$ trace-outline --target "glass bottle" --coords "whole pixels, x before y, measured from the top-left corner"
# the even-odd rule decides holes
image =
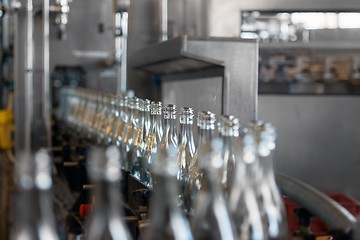
[[[180,208],[177,206],[178,200],[178,188],[176,176],[178,171],[178,165],[176,159],[177,149],[173,144],[166,148],[159,148],[157,155],[157,158],[152,167],[154,175],[158,181],[154,187],[154,194],[152,197],[150,205],[150,223],[148,229],[145,231],[144,240],[168,240],[172,239],[181,240],[189,240],[193,239],[190,227],[187,220],[183,215]]]
[[[87,133],[87,139],[91,142],[93,142],[93,140],[96,135],[98,126],[100,121],[102,117],[102,113],[104,106],[105,98],[103,94],[100,94],[95,96],[96,100],[96,109],[94,112],[93,118],[91,120],[89,128]]]
[[[70,88],[66,87],[60,89],[60,99],[59,106],[56,113],[57,119],[63,121],[65,120],[67,115],[68,115],[69,109],[69,104],[70,92],[71,94]]]
[[[201,145],[201,155],[198,156],[198,165],[202,175],[199,181],[201,182],[200,187],[196,196],[194,207],[196,211],[195,212],[191,219],[191,224],[194,236],[195,239],[220,240],[228,240],[237,239],[234,234],[231,220],[223,194],[221,185],[219,181],[220,175],[223,165],[223,161],[221,155],[221,141],[217,139],[211,142],[207,141]]]
[[[163,134],[162,115],[162,103],[153,101],[151,105],[152,127],[151,131],[146,141],[145,146],[144,155],[142,161],[140,180],[145,184],[152,188],[153,185],[153,181],[151,173],[151,168],[153,161],[154,155],[156,154],[158,146],[161,140]]]
[[[176,149],[178,146],[178,136],[176,124],[176,114],[177,112],[176,105],[172,104],[168,104],[165,108],[163,112],[164,124],[164,129],[163,134],[159,147],[164,148],[170,147],[169,146],[169,145],[173,145]]]
[[[103,142],[105,145],[110,144],[112,140],[113,132],[115,128],[117,120],[120,116],[120,106],[118,105],[122,96],[113,96],[112,100],[111,98],[110,114],[109,116],[107,125],[105,126],[105,130]]]
[[[260,203],[257,197],[257,192],[258,184],[256,180],[259,170],[259,162],[256,157],[256,147],[255,136],[245,129],[245,133],[242,139],[242,147],[234,150],[236,161],[234,178],[229,199],[229,209],[234,227],[236,233],[239,239],[268,239],[263,225],[261,212],[260,209]]]
[[[78,111],[79,98],[78,91],[77,89],[73,89],[71,92],[69,100],[69,112],[67,121],[70,125],[70,127],[74,127],[76,119],[77,109]]]
[[[78,133],[77,129],[81,126],[83,116],[87,101],[86,96],[86,90],[81,88],[80,88],[78,89],[77,90],[77,94],[78,100],[76,112],[74,118],[74,126],[73,126],[76,133]]]
[[[104,114],[99,125],[98,133],[97,138],[97,143],[99,144],[103,144],[106,134],[107,127],[111,124],[110,120],[114,119],[113,114],[112,107],[114,106],[115,100],[115,96],[110,94],[108,94],[106,98],[106,101],[104,107],[103,114]]]
[[[102,106],[99,112],[95,129],[95,133],[94,137],[97,144],[100,144],[104,133],[107,122],[108,117],[110,113],[110,105],[111,98],[110,94],[104,94],[102,100]]]
[[[21,154],[21,156],[16,164],[16,177],[19,194],[17,198],[16,210],[15,231],[12,239],[19,240],[55,240],[59,239],[55,225],[55,219],[52,204],[51,189],[52,185],[51,170],[51,162],[49,156],[45,150],[41,150],[36,153],[34,159],[28,154]]]
[[[119,147],[120,147],[122,141],[124,130],[128,122],[130,117],[129,116],[130,112],[129,105],[129,100],[127,96],[121,96],[119,99],[118,108],[119,114],[119,118],[118,118],[113,132],[112,143]]]
[[[178,150],[179,148],[177,159],[178,159],[179,169],[177,176],[180,188],[179,197],[179,204],[184,211],[188,214],[190,211],[190,199],[189,201],[190,196],[186,194],[185,187],[189,180],[189,168],[191,161],[194,157],[195,151],[195,147],[193,135],[193,109],[188,107],[182,107],[179,115],[180,121],[180,126],[179,145]]]
[[[140,180],[140,176],[141,170],[142,159],[144,155],[145,145],[147,139],[150,133],[150,123],[151,125],[150,119],[151,101],[147,99],[145,100],[141,100],[140,105],[140,118],[134,139],[131,152],[131,166],[130,171],[132,175],[136,178]]]
[[[241,143],[239,135],[239,130],[240,126],[238,118],[231,116],[221,116],[220,120],[218,124],[218,129],[220,137],[222,140],[222,157],[224,164],[220,175],[220,179],[222,186],[224,194],[226,200],[228,200],[231,189],[232,184],[234,175],[236,161],[234,151],[235,148],[241,148]]]
[[[257,157],[260,164],[260,170],[258,176],[258,196],[260,200],[260,208],[263,218],[263,223],[270,239],[287,239],[288,235],[287,218],[281,195],[276,185],[274,171],[273,167],[272,152],[275,148],[276,133],[275,128],[269,123],[258,122],[254,123],[251,130],[253,130],[256,137],[257,149]]]
[[[194,214],[194,208],[193,204],[195,200],[197,192],[200,190],[201,186],[202,171],[199,167],[199,157],[205,153],[206,149],[206,144],[211,144],[213,138],[215,127],[216,118],[214,113],[207,111],[198,112],[197,124],[199,131],[197,148],[195,152],[194,157],[191,161],[189,167],[189,180],[185,187],[185,195],[189,196],[187,198],[190,203],[190,214]]]
[[[83,88],[82,95],[83,102],[81,110],[78,114],[78,121],[77,125],[75,129],[77,136],[81,136],[80,134],[82,133],[84,126],[85,121],[86,119],[88,108],[89,108],[90,100],[88,96],[88,90],[84,89]]]
[[[88,226],[86,234],[86,239],[91,240],[111,239],[114,240],[124,240],[131,239],[129,232],[122,220],[123,212],[122,199],[120,195],[119,185],[121,177],[121,171],[120,152],[116,146],[109,146],[106,150],[97,148],[92,149],[90,152],[88,166],[89,175],[92,179],[95,185],[94,194],[95,192],[95,203],[93,213]]]
[[[140,101],[138,98],[134,97],[130,99],[129,104],[129,108],[130,110],[129,115],[129,119],[124,129],[122,140],[120,147],[120,154],[122,155],[123,161],[123,168],[128,171],[130,171],[131,151],[135,133],[136,133],[136,129],[138,125],[139,120],[140,108]]]

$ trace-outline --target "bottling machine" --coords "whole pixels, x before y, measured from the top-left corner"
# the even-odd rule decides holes
[[[273,106],[286,102],[296,109],[306,105],[298,105],[295,98],[280,100],[260,93],[294,93],[298,94],[321,93],[357,93],[358,56],[354,53],[360,47],[353,40],[358,30],[342,30],[348,44],[341,43],[341,38],[334,42],[326,42],[326,37],[334,33],[329,30],[323,31],[291,30],[291,26],[282,22],[275,28],[282,31],[267,31],[271,26],[261,27],[275,19],[284,20],[278,16],[298,12],[327,12],[331,13],[356,12],[360,5],[354,0],[324,2],[320,0],[288,2],[259,0],[245,3],[212,1],[138,0],[110,0],[98,1],[75,0],[61,1],[20,0],[16,1],[1,1],[3,12],[1,17],[3,45],[3,51],[7,50],[9,61],[2,63],[9,69],[14,68],[13,77],[3,69],[2,78],[8,80],[8,90],[14,85],[15,159],[24,151],[30,152],[46,147],[51,154],[58,173],[55,177],[55,203],[66,226],[68,237],[74,239],[84,232],[93,185],[89,185],[85,161],[91,141],[81,135],[73,135],[72,123],[55,117],[56,108],[61,104],[60,88],[69,87],[83,87],[105,93],[120,94],[130,90],[138,97],[191,107],[196,111],[208,110],[218,115],[236,115],[243,125],[260,118],[274,123],[280,135],[278,147],[275,152],[276,168],[286,175],[276,174],[277,184],[282,193],[301,206],[287,204],[288,216],[305,219],[304,227],[309,227],[309,220],[314,214],[325,222],[335,239],[356,239],[356,218],[342,206],[311,186],[327,191],[347,191],[358,198],[357,173],[353,166],[358,138],[354,138],[349,147],[346,135],[360,116],[348,117],[349,121],[339,119],[329,120],[333,125],[329,127],[309,127],[312,118],[297,114],[287,104],[282,110]],[[120,191],[123,195],[125,220],[134,238],[147,226],[147,214],[151,189],[124,170]],[[339,101],[319,102],[306,103],[321,107],[325,112],[335,104],[339,110],[337,117],[352,112],[359,100],[356,95]],[[288,78],[303,79],[311,77],[332,79],[335,69],[340,79],[352,80],[353,88],[346,87],[343,81],[337,82],[333,85],[317,81],[312,85],[295,85]],[[317,145],[300,129],[295,130],[288,122],[305,121],[298,126],[318,130],[335,133],[327,141],[320,137],[321,144]],[[312,74],[308,73],[308,58],[304,52],[317,60],[324,59],[323,66],[316,65]],[[318,116],[316,123],[327,120],[327,115],[317,114],[318,110],[311,108],[311,113]],[[284,71],[267,79],[274,65]],[[294,73],[287,68],[289,63],[303,69]],[[351,56],[352,62],[340,57],[340,61],[335,61],[333,56]],[[329,164],[332,168],[321,171],[319,165]],[[11,127],[6,117],[6,125],[0,125],[0,130]],[[255,35],[262,40],[244,39]],[[334,144],[333,139],[340,136],[339,144]],[[282,55],[284,48],[286,53],[282,58],[277,57],[280,51]],[[271,85],[269,81],[276,82],[280,75],[280,83]],[[313,152],[301,153],[310,149],[308,144],[314,144],[310,148]],[[293,216],[293,208],[301,209]],[[282,30],[287,25],[287,37]],[[299,136],[299,142],[295,142],[294,135]],[[349,70],[344,78],[344,68]],[[344,158],[339,166],[339,156]],[[314,138],[319,140],[319,135],[313,134]]]

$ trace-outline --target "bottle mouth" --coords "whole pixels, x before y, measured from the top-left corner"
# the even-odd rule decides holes
[[[235,136],[235,137],[239,136],[240,123],[238,118],[235,117],[231,115],[220,116],[220,120],[218,123],[218,131],[219,131],[221,135],[226,136]]]
[[[180,112],[179,117],[180,124],[193,124],[193,119],[194,115],[193,113],[193,109],[189,107],[183,107]]]
[[[149,99],[145,99],[144,101],[143,99],[143,111],[150,112],[151,110],[151,101]]]
[[[130,99],[129,102],[129,108],[132,109],[138,109],[140,104],[139,98],[134,97]]]
[[[197,124],[200,129],[209,129],[213,130],[215,129],[216,115],[213,113],[209,111],[200,111],[202,112],[198,112]]]
[[[162,113],[162,104],[161,102],[157,102],[153,101],[151,104],[151,114],[154,115],[161,115]]]
[[[177,111],[176,105],[172,104],[168,104],[164,110],[163,115],[164,113],[164,119],[176,119],[176,115]]]
[[[119,100],[119,106],[123,107],[126,106],[127,108],[128,104],[128,97],[126,96],[119,96],[118,102]]]
[[[276,145],[275,141],[277,136],[275,128],[272,124],[260,121],[254,121],[250,123],[249,130],[253,135],[256,143],[257,145],[257,151],[260,156],[265,157],[269,156],[271,154],[272,150],[274,150]]]

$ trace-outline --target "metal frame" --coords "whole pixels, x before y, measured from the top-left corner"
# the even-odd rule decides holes
[[[234,39],[232,38],[219,38],[199,39],[186,36],[182,36],[168,41],[150,46],[133,54],[129,59],[129,66],[133,68],[142,70],[149,73],[160,75],[164,86],[170,81],[176,81],[180,83],[186,79],[194,79],[199,78],[197,75],[202,72],[216,69],[214,76],[219,77],[219,68],[222,80],[223,78],[221,96],[215,96],[221,105],[220,114],[232,114],[238,116],[241,122],[246,123],[257,118],[257,110],[258,44],[256,41]],[[214,107],[214,96],[205,92],[200,88],[195,90],[199,93],[205,93],[202,95],[204,103],[208,99],[209,110]],[[177,95],[182,98],[187,98],[187,92],[182,92]],[[163,99],[168,99],[167,93],[163,91]],[[209,75],[200,74],[200,76],[210,79]],[[178,78],[180,73],[183,79]],[[188,88],[194,88],[190,84]]]

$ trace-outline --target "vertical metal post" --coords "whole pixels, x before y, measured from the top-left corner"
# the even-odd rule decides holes
[[[30,152],[31,150],[31,139],[33,119],[33,56],[34,43],[33,38],[33,0],[27,0],[26,5],[26,38],[25,45],[26,43],[25,50],[25,87],[24,91],[25,95],[25,118],[26,116],[25,123],[25,151]]]
[[[122,45],[121,64],[121,84],[120,88],[121,92],[126,92],[127,88],[127,48],[128,28],[128,12],[122,12],[121,22],[122,36]]]
[[[117,75],[117,94],[127,91],[127,50],[128,28],[128,12],[130,1],[128,0],[114,0],[115,34],[115,62],[116,60],[118,74]],[[121,34],[121,38],[119,37]]]
[[[49,0],[43,0],[43,95],[42,93],[43,101],[43,117],[45,126],[46,134],[46,139],[47,147],[51,147],[52,143],[51,142],[52,139],[51,134],[51,110],[50,77],[49,73],[50,69],[49,64],[50,59],[49,54],[49,4]]]
[[[160,27],[161,41],[165,41],[168,40],[168,0],[160,0],[160,22],[161,26]]]

